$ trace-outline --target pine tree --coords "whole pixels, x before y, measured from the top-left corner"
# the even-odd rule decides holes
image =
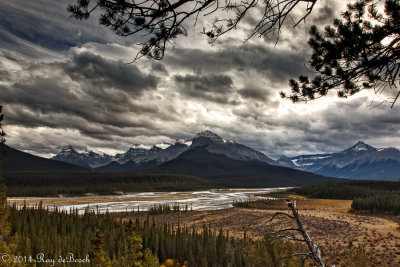
[[[352,4],[349,4],[346,12],[342,13],[343,19],[335,19],[332,27],[328,25],[322,35],[314,24],[310,30],[309,44],[313,51],[310,63],[316,74],[311,81],[307,76],[300,76],[298,81],[290,79],[291,94],[287,97],[294,102],[311,100],[326,95],[329,90],[338,89],[338,97],[349,97],[363,89],[374,89],[376,93],[391,88],[396,90],[399,83],[399,72],[400,68],[399,61],[400,56],[399,51],[400,40],[399,36],[400,28],[400,0],[385,0],[385,8],[383,13],[378,11],[377,4],[366,0],[359,0]],[[397,95],[393,98],[392,107],[400,95],[400,91],[397,91]],[[281,97],[286,97],[285,93],[281,91]]]
[[[143,267],[158,267],[159,265],[159,261],[157,256],[155,256],[149,248],[146,248],[144,252],[143,262],[142,263]]]
[[[142,242],[143,242],[142,238],[136,233],[136,227],[131,219],[126,226],[126,236],[128,240],[128,248],[129,248],[127,257],[123,259],[123,266],[141,267],[143,266],[148,267],[152,267],[159,266],[159,262],[157,257],[153,254],[151,250],[147,248],[143,251],[143,246]]]
[[[4,179],[0,168],[0,254],[10,254],[10,248],[8,243],[10,234],[10,229],[8,221],[9,214],[9,210],[7,206],[6,187]],[[4,145],[5,141],[5,133],[2,128],[2,124],[3,116],[2,111],[2,107],[0,104],[0,166],[4,163],[5,147]],[[11,261],[9,262],[0,262],[0,266],[10,266]]]
[[[99,230],[97,230],[94,238],[92,241],[93,248],[90,254],[91,258],[91,262],[97,267],[103,267],[110,266],[110,261],[105,251],[103,246],[104,242],[104,236],[101,234]]]
[[[142,243],[142,239],[139,237],[135,231],[136,228],[131,220],[130,220],[127,225],[126,230],[126,234],[128,241],[129,246],[128,244],[129,249],[128,251],[128,255],[125,261],[125,265],[128,266],[134,266],[136,267],[141,266],[141,259],[143,258],[143,254],[141,251],[143,247]]]
[[[5,133],[2,127],[2,123],[4,116],[2,112],[3,105],[0,105],[0,255],[8,255],[8,258],[2,258],[2,261],[0,261],[0,267],[19,266],[24,266],[24,263],[13,262],[13,253],[17,249],[15,238],[12,238],[10,234],[10,229],[9,218],[10,210],[7,204],[6,185],[2,173],[2,169],[1,167],[5,160],[5,156],[6,152],[5,147]]]

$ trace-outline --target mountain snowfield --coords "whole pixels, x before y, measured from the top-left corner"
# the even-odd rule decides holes
[[[360,141],[353,146],[340,152],[327,154],[301,155],[294,157],[288,157],[282,156],[278,161],[282,167],[284,166],[330,177],[346,178],[353,179],[391,179],[400,178],[400,150],[395,148],[375,148],[361,141]]]

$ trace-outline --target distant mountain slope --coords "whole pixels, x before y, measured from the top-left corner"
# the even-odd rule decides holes
[[[111,156],[104,153],[97,153],[88,149],[84,149],[83,151],[78,151],[70,145],[62,148],[61,152],[52,158],[51,159],[65,162],[81,166],[87,168],[94,168],[106,165],[112,160]]]
[[[224,155],[209,152],[206,148],[199,147],[197,148],[192,148],[171,161],[166,162],[148,171],[155,173],[169,173],[191,175],[205,178],[224,183],[241,187],[259,187],[298,186],[338,181],[342,181],[342,179],[337,179],[329,178],[289,168],[271,165],[265,162],[257,160],[238,160],[230,158]]]
[[[122,165],[116,161],[111,161],[108,165],[96,168],[96,172],[104,171],[117,172],[129,172],[178,174],[189,175],[205,178],[216,182],[222,186],[233,187],[265,187],[298,186],[322,183],[327,182],[339,181],[342,179],[334,179],[314,174],[275,165],[268,163],[269,158],[262,154],[245,146],[223,139],[222,142],[228,146],[223,146],[220,139],[216,140],[206,136],[200,135],[193,139],[193,144],[189,147],[183,144],[178,144],[172,145],[166,149],[159,151],[167,154],[163,156],[166,156],[180,153],[173,158],[160,163],[157,158],[152,160],[136,163],[131,160]],[[56,171],[65,172],[81,171],[86,169],[79,166],[54,160],[46,159],[34,156],[11,148],[7,148],[9,152],[7,156],[8,160],[4,167],[6,171],[35,171],[54,172]],[[172,151],[165,153],[168,149]]]
[[[5,161],[3,165],[1,165],[1,169],[5,171],[28,171],[51,172],[67,172],[86,171],[87,169],[76,165],[59,161],[44,158],[32,155],[10,147],[6,145],[1,149],[3,152],[4,148],[6,152]]]
[[[149,150],[136,149],[132,148],[128,150],[128,152],[124,153],[123,160],[113,161],[104,166],[93,169],[99,171],[135,171],[146,170],[154,167],[164,162],[175,158],[183,152],[187,150],[188,146],[184,144],[178,142],[170,146],[165,149],[162,149],[155,146]]]
[[[155,159],[158,152],[164,150],[156,146],[155,146],[149,149],[147,149],[141,146],[141,144],[136,144],[136,145],[132,147],[126,152],[122,154],[118,154],[116,155],[114,160],[121,164],[124,164],[131,161],[135,163],[135,164],[143,162],[150,161]]]
[[[71,146],[64,147],[59,154],[52,158],[58,160],[79,165],[85,167],[103,171],[117,171],[115,170],[131,171],[153,167],[176,158],[185,151],[202,147],[208,151],[215,154],[224,155],[229,158],[246,161],[258,160],[273,165],[279,165],[278,163],[262,153],[244,145],[223,138],[210,131],[199,132],[193,139],[177,140],[167,143],[163,143],[154,145],[150,148],[140,144],[136,144],[124,153],[117,154],[113,156],[108,155],[104,153],[96,153],[88,149],[84,149],[83,151],[79,151]]]
[[[301,170],[332,177],[337,177],[355,179],[373,179],[396,178],[400,177],[400,150],[393,148],[385,148],[377,149],[360,141],[352,147],[340,152],[328,154],[304,155],[290,158],[282,156],[278,161],[281,165]]]
[[[278,163],[265,155],[264,154],[249,147],[223,138],[207,130],[203,132],[199,133],[195,136],[189,149],[196,149],[200,147],[206,149],[208,152],[225,156],[232,159],[246,161],[258,160],[272,165],[279,165]]]

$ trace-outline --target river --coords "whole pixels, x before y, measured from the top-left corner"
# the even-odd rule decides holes
[[[29,206],[37,205],[41,201],[43,206],[53,210],[56,208],[59,210],[70,211],[73,209],[78,210],[78,213],[82,214],[87,210],[103,213],[107,211],[110,212],[123,212],[135,210],[145,211],[154,205],[167,203],[172,206],[178,204],[183,208],[187,205],[188,209],[195,210],[213,210],[231,208],[235,201],[243,201],[250,198],[264,198],[255,195],[287,189],[285,188],[255,188],[249,189],[243,188],[241,189],[234,189],[176,192],[153,192],[129,193],[122,195],[89,196],[77,197],[45,197],[9,198],[8,201],[11,204],[15,203],[20,206],[25,203]]]

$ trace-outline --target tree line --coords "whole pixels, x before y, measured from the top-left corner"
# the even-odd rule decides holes
[[[216,185],[212,181],[206,180],[196,177],[183,175],[157,174],[143,174],[99,172],[67,173],[32,172],[5,172],[4,176],[7,189],[7,194],[9,197],[30,196],[56,196],[60,194],[67,195],[82,195],[86,193],[109,194],[114,194],[118,192],[169,191],[202,190],[212,188]]]
[[[293,192],[309,197],[318,198],[341,199],[353,200],[352,204],[352,208],[356,210],[362,210],[376,213],[383,212],[387,212],[395,214],[400,214],[400,181],[350,181],[352,182],[338,183],[333,183],[309,186],[305,187],[292,189]]]

